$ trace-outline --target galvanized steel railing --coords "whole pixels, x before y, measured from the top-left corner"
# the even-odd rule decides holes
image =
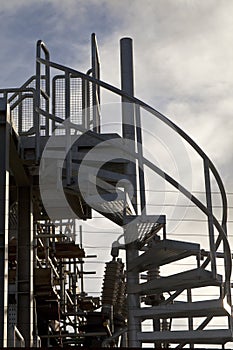
[[[225,261],[225,287],[224,294],[230,296],[230,280],[232,264],[231,252],[226,233],[227,213],[227,198],[223,183],[213,163],[198,145],[180,128],[165,116],[142,101],[132,96],[127,95],[125,92],[109,84],[94,78],[88,75],[47,60],[39,58],[40,63],[51,68],[54,68],[62,71],[66,74],[72,75],[72,77],[78,77],[85,81],[92,83],[94,83],[100,87],[120,96],[125,98],[130,102],[136,105],[150,113],[174,130],[178,134],[196,151],[203,160],[203,169],[205,176],[205,185],[207,205],[203,204],[200,200],[170,176],[156,166],[147,159],[143,157],[143,165],[148,167],[164,178],[173,186],[177,189],[200,209],[208,218],[210,251],[211,253],[206,259],[202,265],[202,267],[206,267],[210,261],[211,263],[212,271],[215,276],[216,274],[216,252],[222,241],[224,245]],[[210,176],[210,172],[212,173],[218,185],[221,194],[222,204],[222,220],[221,225],[216,218],[213,214],[211,199]],[[215,242],[214,233],[214,227],[216,228],[219,234]],[[58,123],[63,121],[62,119],[55,116],[52,116]],[[138,153],[135,153],[134,157],[138,158]],[[139,109],[136,113],[140,113]],[[76,129],[80,129],[78,125]]]
[[[15,118],[18,124],[18,131],[29,135],[34,134],[36,141],[35,145],[37,161],[40,157],[40,136],[44,135],[49,136],[54,128],[72,115],[71,96],[71,84],[74,79],[79,79],[79,88],[81,92],[79,98],[81,102],[82,108],[80,108],[80,119],[75,121],[75,113],[73,117],[72,127],[81,132],[87,132],[90,128],[92,122],[91,117],[87,113],[93,113],[93,121],[92,128],[97,138],[100,130],[100,115],[99,104],[100,88],[105,89],[135,104],[135,111],[136,119],[140,121],[140,109],[147,111],[171,128],[185,140],[197,153],[203,159],[203,169],[205,180],[206,204],[203,204],[200,200],[173,178],[143,156],[139,149],[133,156],[139,160],[140,168],[146,166],[162,177],[169,183],[177,189],[192,202],[207,216],[208,222],[210,253],[202,265],[204,269],[210,262],[213,276],[216,276],[216,253],[222,241],[224,246],[224,261],[225,271],[224,294],[228,296],[228,302],[231,303],[231,295],[230,291],[231,285],[230,280],[232,268],[232,259],[230,247],[227,238],[227,198],[223,183],[213,163],[203,151],[183,130],[162,114],[142,101],[109,84],[99,80],[99,64],[97,50],[94,45],[93,63],[94,61],[96,72],[90,76],[91,70],[86,74],[53,62],[49,61],[49,53],[46,47],[42,41],[38,41],[37,48],[37,63],[36,76],[31,78],[19,89],[8,89],[0,90],[5,96],[9,96],[8,100],[11,106],[12,114],[17,107],[18,109],[17,114]],[[222,214],[221,225],[213,213],[212,205],[210,176],[211,172],[215,179],[220,191],[222,203]],[[23,124],[23,119],[22,102],[32,98],[33,103],[29,129],[24,131]],[[62,107],[64,114],[59,116],[60,110],[57,108],[56,85],[60,78],[64,86],[63,90],[64,96],[64,101]],[[52,109],[50,105],[50,69],[53,68],[63,73],[53,77],[52,86]],[[145,203],[145,194],[141,192],[141,203]],[[137,134],[138,143],[141,144],[141,135],[139,131]],[[218,236],[215,241],[214,228],[218,230]],[[44,52],[45,58],[41,58],[41,51]],[[90,98],[91,91],[90,86],[94,92]],[[97,102],[97,107],[94,106],[93,102]],[[93,107],[92,112],[90,111],[89,107]],[[42,67],[44,67],[44,71],[42,74]],[[35,83],[35,87],[31,86]]]

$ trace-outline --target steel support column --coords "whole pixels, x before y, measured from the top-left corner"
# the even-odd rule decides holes
[[[127,298],[127,304],[128,316],[127,320],[128,330],[128,347],[132,348],[141,346],[141,342],[137,340],[137,335],[139,331],[140,333],[140,327],[139,318],[135,318],[134,314],[135,310],[135,309],[139,309],[140,306],[139,297],[137,294],[132,293],[128,293]],[[138,252],[136,248],[134,243],[131,243],[127,246],[126,251],[126,261],[130,261],[138,257]],[[133,272],[129,272],[127,267],[127,287],[130,286],[134,286],[139,284],[139,278],[138,273]]]
[[[135,310],[138,310],[140,307],[140,298],[138,293],[134,293],[135,288],[139,285],[139,272],[130,270],[129,267],[130,262],[134,261],[138,256],[138,249],[136,241],[132,241],[134,236],[136,240],[138,233],[137,220],[133,220],[135,221],[129,223],[124,226],[124,231],[126,246],[125,245],[126,253],[126,266],[127,288],[127,311],[128,343],[128,347],[132,348],[141,347],[141,343],[138,339],[138,334],[141,330],[141,323],[139,318],[135,317]]]
[[[8,107],[7,102],[5,98],[0,98],[0,138],[1,142],[0,165],[0,347],[7,347],[7,307],[8,285],[8,226],[9,222],[8,218],[9,210],[9,135],[10,135],[9,131],[10,127],[9,120],[10,116]]]
[[[17,262],[17,326],[25,341],[25,346],[28,347],[32,346],[33,339],[32,335],[33,327],[33,231],[32,208],[32,203],[31,186],[18,187],[18,239]]]

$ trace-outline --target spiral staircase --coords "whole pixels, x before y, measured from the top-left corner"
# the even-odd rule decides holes
[[[198,344],[219,344],[223,346],[233,340],[233,333],[231,303],[231,273],[232,257],[226,231],[227,225],[227,198],[221,179],[214,165],[200,147],[182,130],[170,120],[150,106],[134,97],[131,89],[127,87],[127,79],[131,79],[130,75],[123,77],[125,84],[121,90],[100,80],[98,51],[94,34],[92,40],[92,68],[85,74],[51,61],[48,49],[42,41],[37,42],[37,52],[36,75],[31,78],[19,89],[3,89],[11,110],[11,121],[16,148],[24,167],[33,179],[34,211],[38,220],[50,220],[49,215],[54,205],[54,197],[44,205],[38,183],[39,169],[42,158],[45,180],[51,173],[46,173],[52,157],[56,156],[56,163],[63,162],[61,187],[72,210],[82,220],[91,219],[93,209],[115,224],[122,228],[122,237],[113,243],[112,251],[113,261],[118,258],[120,249],[126,252],[127,322],[108,334],[102,346],[125,345],[132,347],[141,347],[151,342],[156,349],[194,347]],[[143,155],[143,142],[141,130],[141,114],[143,110],[175,131],[198,155],[202,159],[205,182],[206,202],[202,202],[193,194]],[[166,229],[166,215],[156,214],[147,214],[144,173],[146,167],[161,177],[195,205],[206,218],[208,225],[209,250],[204,250],[199,243],[175,240],[169,238]],[[123,136],[116,133],[101,133],[100,93],[103,89],[121,98],[126,121],[123,125]],[[215,178],[222,199],[222,219],[220,223],[213,214],[211,190],[211,177]],[[182,268],[174,273],[160,275],[159,270],[176,262],[182,263],[182,259],[195,257],[196,267],[185,271]],[[218,297],[210,299],[204,291],[201,300],[192,300],[196,290],[205,290],[206,286],[218,289]],[[107,276],[105,286],[103,299],[111,306],[111,300],[106,297],[113,292],[110,287],[108,292],[106,283],[113,283]],[[212,327],[210,322],[219,317],[225,320],[222,327]],[[132,114],[137,126],[127,124],[127,113]],[[142,324],[148,320],[152,321],[151,331],[145,331]],[[172,325],[180,318],[184,329],[178,329]],[[218,259],[224,263],[223,273],[218,273]],[[134,185],[133,194],[128,192],[128,181]],[[126,334],[125,343],[115,341]],[[133,53],[126,50],[122,55],[128,56]],[[187,298],[181,301],[179,297],[185,294]],[[124,102],[130,107],[124,111]],[[51,184],[44,188],[45,194]],[[130,139],[129,145],[125,139]],[[65,123],[69,119],[70,125]],[[65,209],[61,206],[61,213]]]

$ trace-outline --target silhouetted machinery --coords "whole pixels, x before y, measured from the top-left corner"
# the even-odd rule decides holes
[[[93,33],[91,47],[91,67],[85,74],[51,61],[49,51],[42,41],[37,42],[36,74],[30,78],[19,88],[0,89],[0,138],[1,142],[0,179],[0,347],[35,346],[140,347],[151,342],[158,349],[192,347],[197,344],[218,344],[222,346],[232,340],[231,285],[231,252],[226,234],[227,222],[227,202],[225,190],[220,177],[212,162],[190,137],[171,121],[148,105],[134,97],[133,76],[132,39],[126,38],[121,39],[121,90],[100,80],[100,65],[96,37]],[[143,112],[170,129],[192,148],[201,160],[203,165],[205,201],[201,201],[182,184],[145,157],[143,147],[146,136],[143,132]],[[188,199],[205,217],[208,249],[201,249],[199,242],[181,241],[167,238],[166,215],[150,213],[146,196],[150,189],[145,182],[144,173],[147,169],[152,175],[152,183],[159,176],[177,192]],[[96,256],[87,256],[82,245],[82,237],[77,238],[77,220],[92,220],[93,210],[112,222],[121,230],[120,236],[112,244],[112,260],[106,263],[103,279],[102,295],[98,297],[85,294],[83,283],[85,261]],[[117,113],[122,116],[121,130],[114,130],[115,114],[108,111],[111,120],[105,133],[101,117],[101,92],[116,97],[120,108]],[[215,217],[212,202],[211,185],[214,179],[217,184],[222,206],[221,222]],[[181,263],[170,272],[169,268],[174,263],[194,258],[193,269],[184,269]],[[218,298],[209,298],[205,288],[213,287]],[[216,328],[215,323],[211,323],[216,317],[226,321]],[[221,259],[223,267],[219,273],[217,259]],[[150,322],[150,330],[144,328],[145,322]],[[149,131],[154,132],[152,122]],[[197,291],[202,291],[196,300]],[[98,239],[95,234],[94,245]]]

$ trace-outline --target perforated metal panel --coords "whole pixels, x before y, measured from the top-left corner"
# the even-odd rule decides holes
[[[70,81],[70,114],[71,122],[75,123],[76,124],[81,125],[83,124],[82,113],[83,106],[82,99],[82,79],[78,78],[71,78]]]
[[[34,124],[33,119],[33,112],[34,108],[33,95],[32,98],[27,98],[23,100],[21,104],[21,109],[19,105],[19,109],[20,111],[19,118],[21,118],[21,123],[19,121],[19,124],[21,124],[21,128],[20,127],[19,132],[26,132],[32,128]]]
[[[17,323],[17,305],[15,304],[9,304],[8,307],[8,323],[9,327],[12,326],[16,325]]]

